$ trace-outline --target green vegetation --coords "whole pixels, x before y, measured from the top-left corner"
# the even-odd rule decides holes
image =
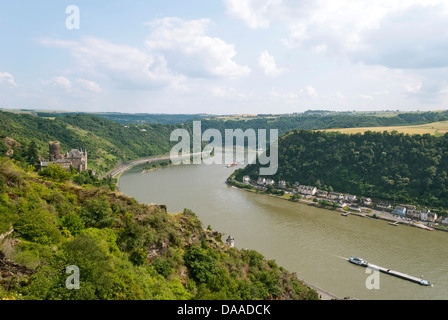
[[[166,167],[172,164],[171,161],[172,160],[160,160],[158,161],[153,161],[149,163],[144,167],[143,171],[148,171],[152,170]]]
[[[167,214],[165,206],[139,204],[136,200],[112,191],[107,187],[79,186],[74,183],[55,168],[52,174],[37,175],[32,169],[23,170],[17,161],[0,156],[0,299],[56,299],[99,300],[226,299],[317,299],[317,293],[297,280],[296,276],[279,267],[274,261],[268,261],[258,252],[227,247],[221,240],[222,235],[215,231],[203,229],[202,224],[193,212],[187,209],[178,214]],[[69,290],[66,286],[67,275],[66,268],[73,265],[80,268],[80,290]],[[87,174],[83,179],[91,179]]]
[[[15,151],[12,155],[16,160],[33,165],[39,162],[39,157],[48,158],[48,141],[61,141],[62,153],[75,148],[82,148],[88,151],[89,167],[101,175],[108,172],[121,163],[141,158],[165,154],[170,151],[175,142],[170,142],[170,135],[174,129],[184,128],[191,132],[192,128],[192,120],[202,120],[202,131],[209,129],[217,129],[223,134],[225,129],[268,129],[278,129],[280,135],[294,129],[322,130],[326,129],[417,125],[448,120],[448,111],[438,112],[401,113],[390,116],[380,116],[369,114],[322,112],[313,111],[287,116],[263,115],[252,117],[221,119],[217,117],[205,118],[205,115],[134,115],[114,113],[95,114],[58,112],[49,113],[26,111],[16,113],[0,111],[0,156],[11,150]],[[441,135],[443,130],[437,130],[436,134]]]
[[[82,148],[88,150],[89,169],[94,169],[99,174],[104,174],[111,170],[120,163],[140,158],[164,154],[170,151],[174,144],[170,140],[170,133],[179,126],[158,124],[144,125],[124,125],[102,118],[89,115],[69,115],[62,117],[57,117],[53,120],[26,114],[15,114],[8,112],[0,112],[0,156],[4,155],[9,149],[14,150],[12,157],[21,162],[31,164],[39,163],[39,156],[48,160],[48,142],[57,140],[61,142],[62,154],[74,148]],[[6,138],[15,142],[13,146],[6,146],[5,142]]]
[[[298,181],[304,185],[314,185],[324,189],[373,198],[387,200],[398,203],[407,203],[427,206],[440,209],[442,213],[448,206],[448,134],[438,137],[427,134],[423,135],[407,135],[395,132],[366,132],[362,134],[343,134],[336,132],[330,132],[295,130],[282,137],[279,141],[279,168],[277,174],[273,177],[268,177],[277,181],[285,180],[291,183]],[[254,164],[238,172],[237,176],[250,175],[252,179],[257,179],[260,165]]]

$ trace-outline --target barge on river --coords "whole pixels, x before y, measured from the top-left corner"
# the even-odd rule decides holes
[[[352,263],[363,267],[367,267],[390,275],[395,276],[402,279],[408,280],[412,282],[417,283],[424,286],[434,286],[429,281],[425,280],[424,281],[422,276],[421,278],[411,276],[403,273],[392,270],[382,267],[375,265],[369,263],[363,259],[354,257],[351,257],[347,260]]]

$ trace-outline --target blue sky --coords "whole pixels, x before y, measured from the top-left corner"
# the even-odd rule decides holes
[[[0,107],[111,112],[241,114],[304,112],[309,109],[350,110],[445,110],[448,102],[448,4],[441,0],[320,0],[238,0],[142,1],[23,1],[2,1],[0,8]],[[71,5],[79,8],[80,29],[68,30],[66,8]]]

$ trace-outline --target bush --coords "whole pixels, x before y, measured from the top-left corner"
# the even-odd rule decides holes
[[[217,263],[217,259],[213,256],[207,251],[196,246],[194,246],[188,250],[184,256],[185,263],[192,277],[197,281],[201,283],[206,283],[208,282]]]
[[[81,217],[87,227],[103,228],[110,227],[114,220],[112,214],[112,210],[109,203],[108,199],[104,198],[93,198],[95,199],[88,200],[86,204],[82,207],[81,212]]]
[[[46,177],[54,181],[63,182],[70,180],[72,176],[71,172],[68,171],[56,164],[52,164],[47,167],[43,170],[38,173],[42,176]]]
[[[80,234],[85,228],[85,225],[83,220],[77,214],[72,212],[67,215],[63,218],[62,219],[62,226],[67,229],[70,233],[71,235],[76,236]]]
[[[27,210],[19,214],[19,218],[14,224],[14,228],[17,233],[24,239],[30,241],[42,244],[53,244],[57,243],[60,239],[60,232],[56,225],[56,221],[54,217],[51,213],[41,210]]]

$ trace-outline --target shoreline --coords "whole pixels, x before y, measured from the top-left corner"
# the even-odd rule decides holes
[[[439,231],[448,232],[448,229],[446,229],[435,227],[429,227],[421,223],[416,223],[402,219],[397,218],[391,214],[383,211],[377,211],[373,209],[369,208],[369,210],[372,210],[373,214],[364,213],[360,212],[348,211],[341,208],[336,208],[325,206],[319,205],[318,203],[308,200],[299,199],[297,200],[293,200],[285,198],[285,197],[249,189],[241,188],[232,184],[232,183],[226,180],[226,184],[233,188],[237,189],[241,191],[245,191],[265,196],[273,197],[274,198],[300,204],[312,206],[323,209],[331,211],[336,211],[340,213],[348,213],[348,215],[377,220],[382,220],[391,223],[418,228],[422,230],[431,231]]]
[[[109,177],[116,178],[117,176],[117,183],[119,182],[119,178],[121,174],[134,167],[138,165],[143,164],[147,162],[169,160],[173,159],[172,158],[171,155],[157,155],[159,156],[155,156],[140,158],[121,165],[117,167],[110,171],[102,177]],[[187,157],[196,156],[194,155],[204,154],[204,152],[200,152],[202,153],[190,153],[177,157],[180,159]]]

